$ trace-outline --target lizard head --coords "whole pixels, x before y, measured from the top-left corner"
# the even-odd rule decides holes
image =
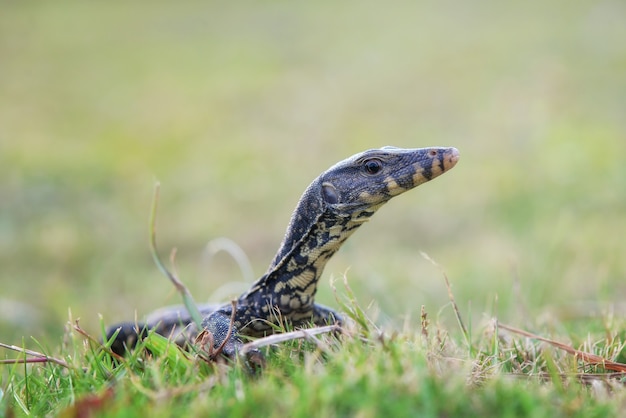
[[[457,149],[440,147],[431,148],[405,149],[393,147],[382,147],[384,148],[364,151],[336,164],[320,176],[321,196],[328,209],[334,212],[349,215],[353,215],[358,212],[362,212],[364,217],[371,216],[380,206],[388,201],[393,197],[418,186],[435,178],[454,167],[460,157]]]
[[[357,226],[368,219],[385,203],[393,197],[435,178],[454,167],[460,157],[456,148],[432,148],[404,149],[393,147],[383,147],[362,152],[337,163],[315,179],[305,191],[294,211],[281,246],[270,267],[270,271],[289,255],[300,242],[307,239],[314,229],[321,232],[326,226],[317,229],[323,217],[337,219],[337,225],[346,225],[338,219],[356,222]],[[356,228],[352,228],[342,235],[344,241]]]

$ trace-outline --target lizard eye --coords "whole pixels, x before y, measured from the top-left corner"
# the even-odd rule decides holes
[[[373,158],[375,159],[369,159],[365,161],[364,161],[363,165],[364,169],[367,174],[372,175],[377,174],[382,168],[382,162],[378,159]]]

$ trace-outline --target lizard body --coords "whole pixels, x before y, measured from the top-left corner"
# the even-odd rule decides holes
[[[455,148],[435,148],[403,149],[390,146],[362,152],[336,164],[316,178],[304,192],[293,214],[280,248],[265,274],[252,284],[251,288],[237,299],[234,315],[233,330],[229,335],[233,306],[229,304],[221,305],[204,305],[199,308],[204,316],[202,328],[212,334],[214,349],[224,343],[223,354],[233,357],[242,345],[241,336],[262,336],[273,332],[273,324],[286,320],[296,327],[312,323],[318,325],[341,322],[340,314],[314,302],[320,277],[327,262],[351,234],[370,218],[378,209],[392,198],[419,185],[431,180],[454,167],[460,155]],[[156,311],[144,324],[124,323],[108,328],[107,337],[120,330],[112,346],[113,351],[121,355],[127,347],[133,346],[140,334],[137,329],[152,328],[165,336],[177,333],[187,339],[198,332],[183,309]]]

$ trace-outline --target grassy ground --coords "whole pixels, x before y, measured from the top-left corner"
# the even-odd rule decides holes
[[[626,9],[622,2],[538,1],[516,6],[487,0],[476,2],[398,2],[392,6],[357,2],[296,4],[289,2],[159,2],[111,5],[64,1],[51,3],[10,2],[2,6],[0,24],[0,341],[72,359],[71,373],[54,366],[2,369],[2,403],[21,413],[12,394],[32,391],[26,410],[55,413],[87,392],[102,392],[112,379],[97,372],[78,341],[62,343],[69,310],[91,334],[98,335],[101,315],[110,324],[180,300],[152,264],[147,247],[148,213],[154,179],[162,182],[159,239],[162,250],[177,246],[179,272],[198,300],[225,300],[247,287],[238,269],[226,255],[207,262],[203,247],[212,238],[227,236],[241,245],[259,276],[273,256],[295,203],[310,180],[333,163],[355,152],[388,144],[405,147],[448,145],[460,148],[462,159],[452,172],[390,203],[353,237],[328,266],[317,300],[337,307],[328,279],[346,276],[359,302],[394,341],[389,347],[364,330],[368,343],[345,340],[319,359],[287,347],[271,359],[272,366],[261,379],[248,379],[237,369],[205,372],[216,380],[205,387],[192,374],[159,380],[158,373],[141,374],[133,365],[115,372],[113,416],[150,409],[168,416],[183,407],[189,414],[211,409],[242,413],[267,409],[304,414],[313,404],[321,413],[377,415],[396,405],[442,415],[487,414],[520,399],[510,414],[566,415],[580,410],[595,415],[625,407],[623,390],[606,396],[575,384],[560,387],[506,378],[509,348],[535,346],[541,370],[589,371],[568,356],[535,344],[517,335],[496,353],[491,318],[624,362],[625,285],[626,181],[626,77]],[[445,268],[464,318],[473,331],[468,344],[456,323],[439,269],[419,254],[422,250]],[[420,340],[420,311],[422,304],[445,339],[446,355]],[[58,381],[59,388],[34,407],[42,390],[20,381],[26,371],[32,382]],[[141,387],[159,388],[168,393],[191,386],[189,394],[162,398],[145,395]],[[489,369],[487,384],[476,385],[474,367]]]
[[[262,374],[250,375],[244,365],[208,364],[196,358],[189,358],[173,347],[169,350],[165,339],[147,340],[146,344],[156,354],[159,345],[164,352],[152,357],[137,353],[117,366],[95,345],[81,346],[78,332],[70,333],[63,348],[62,365],[48,363],[21,374],[23,365],[13,365],[6,390],[6,416],[42,415],[52,413],[64,416],[200,416],[365,416],[468,416],[599,417],[618,416],[626,403],[623,377],[610,379],[600,368],[581,367],[577,362],[548,347],[517,338],[492,324],[476,342],[456,344],[454,336],[425,319],[417,332],[408,330],[397,334],[384,334],[365,318],[357,305],[351,303],[349,311],[360,323],[347,328],[346,335],[283,343],[267,352],[269,362]],[[602,340],[595,343],[593,350],[607,356],[624,349],[623,342]],[[615,329],[625,325],[622,320]]]

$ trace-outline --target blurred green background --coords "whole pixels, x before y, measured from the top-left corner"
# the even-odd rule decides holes
[[[0,16],[0,339],[6,344],[61,335],[70,310],[86,329],[98,334],[100,313],[108,323],[140,316],[159,306],[180,302],[168,281],[155,269],[148,251],[148,218],[154,181],[162,182],[158,237],[163,258],[176,246],[178,272],[198,300],[226,300],[247,287],[234,261],[222,253],[208,263],[204,248],[209,239],[229,237],[243,247],[259,277],[278,247],[294,205],[309,182],[333,163],[364,149],[389,145],[404,147],[456,146],[463,158],[452,172],[389,203],[329,262],[317,301],[337,307],[328,280],[346,275],[361,304],[380,306],[380,321],[400,328],[407,317],[415,324],[422,304],[443,321],[453,320],[440,270],[420,255],[423,250],[445,268],[460,306],[476,323],[491,314],[520,325],[525,305],[538,322],[545,312],[564,318],[615,309],[623,316],[626,283],[626,4],[622,1],[533,1],[520,3],[484,1],[314,2],[268,1],[37,2],[3,1]]]

